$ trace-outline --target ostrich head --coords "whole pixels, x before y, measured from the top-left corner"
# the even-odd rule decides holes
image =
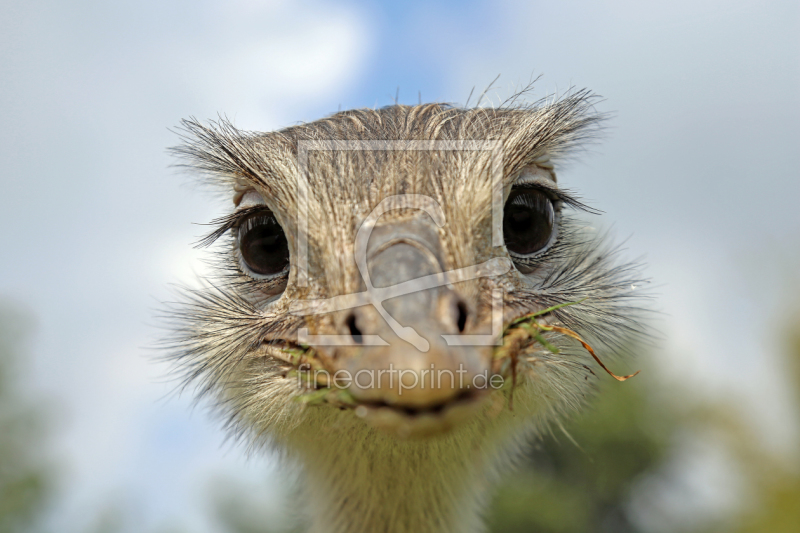
[[[218,220],[204,244],[216,243],[215,275],[202,288],[190,290],[178,310],[174,361],[201,393],[211,395],[229,422],[229,429],[254,444],[275,447],[303,466],[314,531],[345,532],[478,531],[487,486],[535,431],[580,406],[596,377],[592,360],[572,332],[576,332],[596,347],[616,351],[638,328],[631,291],[638,278],[635,267],[618,263],[612,249],[586,229],[577,212],[590,210],[556,182],[556,165],[596,131],[599,121],[587,92],[530,105],[467,109],[436,104],[341,112],[322,120],[270,133],[244,132],[223,121],[205,125],[193,120],[184,122],[184,142],[174,152],[233,199],[233,212]]]

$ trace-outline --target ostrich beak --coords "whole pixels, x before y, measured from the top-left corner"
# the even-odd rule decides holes
[[[447,283],[434,284],[426,288],[404,291],[401,295],[338,313],[337,321],[340,334],[350,336],[351,345],[339,347],[336,352],[336,365],[349,374],[351,381],[349,389],[354,398],[364,405],[403,412],[407,415],[440,412],[450,405],[478,396],[480,392],[475,385],[488,385],[491,350],[490,346],[451,346],[443,336],[458,336],[469,327],[474,330],[474,320],[470,304]],[[367,274],[362,284],[377,289],[404,285],[414,289],[414,280],[440,278],[447,279],[443,270],[444,258],[438,230],[428,216],[420,217],[375,227],[371,233],[366,251]]]

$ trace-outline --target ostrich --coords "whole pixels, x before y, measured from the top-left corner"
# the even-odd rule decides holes
[[[604,237],[595,235],[575,214],[581,211],[597,214],[556,182],[556,168],[583,143],[592,140],[602,120],[586,90],[532,104],[470,109],[434,103],[351,110],[271,133],[243,132],[224,119],[207,123],[183,120],[180,145],[173,150],[183,163],[234,200],[231,213],[215,221],[203,245],[215,244],[213,277],[197,288],[187,290],[172,315],[176,323],[170,358],[201,396],[209,395],[227,421],[227,429],[254,447],[271,447],[302,467],[312,532],[483,532],[481,517],[493,481],[512,464],[527,441],[583,405],[597,380],[591,347],[615,354],[642,331],[634,287],[640,280],[637,265],[622,263]]]

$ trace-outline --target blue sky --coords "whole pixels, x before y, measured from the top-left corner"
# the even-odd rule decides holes
[[[2,161],[0,297],[34,316],[29,390],[55,406],[54,454],[70,465],[63,477],[64,497],[52,520],[81,526],[82,509],[122,501],[152,525],[188,519],[203,532],[202,485],[218,474],[251,480],[275,476],[268,460],[246,460],[241,449],[223,445],[224,435],[202,409],[191,410],[191,398],[170,396],[174,388],[148,349],[159,336],[154,310],[169,296],[169,283],[191,283],[204,270],[190,244],[203,232],[197,225],[218,216],[228,206],[171,168],[165,148],[177,142],[170,130],[184,117],[212,118],[223,112],[245,129],[269,130],[321,117],[342,108],[389,105],[399,88],[399,102],[436,101],[463,103],[474,86],[477,95],[500,73],[487,101],[498,103],[538,75],[535,96],[586,86],[604,97],[598,109],[613,114],[603,143],[558,172],[559,180],[608,214],[597,222],[625,239],[631,256],[645,256],[658,289],[664,342],[651,367],[676,389],[691,395],[734,398],[776,447],[791,446],[798,428],[789,424],[775,338],[785,311],[795,308],[800,268],[800,149],[800,6],[793,1],[553,2],[258,2],[254,0],[130,2],[4,2],[0,31],[0,157]]]

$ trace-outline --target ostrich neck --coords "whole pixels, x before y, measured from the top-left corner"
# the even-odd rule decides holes
[[[495,448],[479,435],[455,436],[424,441],[398,441],[372,430],[351,432],[346,438],[306,440],[315,444],[304,449],[301,458],[306,469],[313,524],[312,533],[407,533],[423,531],[433,533],[469,533],[483,530],[480,517],[492,468],[488,458],[497,456]]]

